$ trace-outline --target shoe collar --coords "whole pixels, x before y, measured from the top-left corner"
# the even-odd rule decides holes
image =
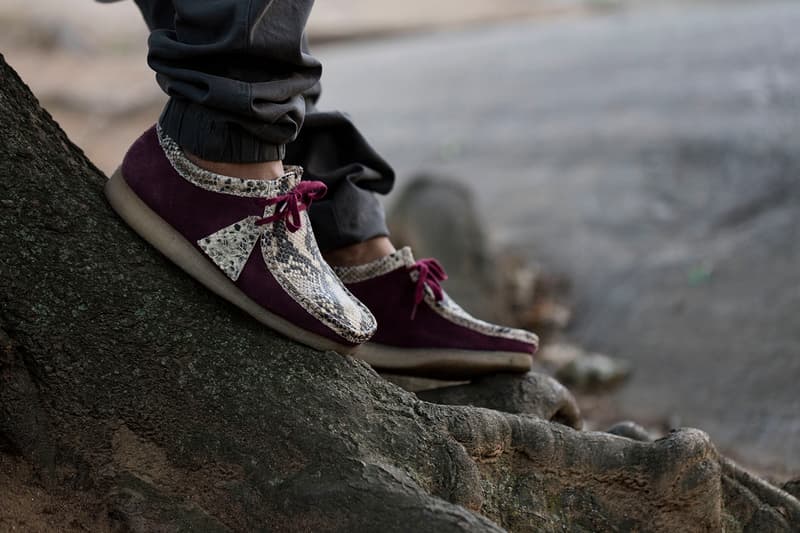
[[[180,146],[157,126],[158,139],[164,153],[174,169],[179,175],[194,185],[208,191],[223,194],[246,197],[268,198],[283,194],[294,188],[301,181],[303,170],[300,166],[287,166],[285,175],[273,180],[259,180],[239,178],[220,174],[201,168],[187,158]]]
[[[354,266],[342,267],[334,267],[334,271],[344,283],[356,283],[381,276],[402,267],[409,267],[413,266],[415,262],[413,254],[410,247],[404,247],[391,254],[366,264]]]

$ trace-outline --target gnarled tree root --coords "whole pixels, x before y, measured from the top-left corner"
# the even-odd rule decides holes
[[[529,407],[513,407],[520,415],[480,408],[427,403],[383,380],[365,364],[331,353],[314,352],[275,335],[197,285],[142,242],[112,214],[101,194],[104,178],[66,138],[8,66],[0,60],[0,247],[2,355],[0,359],[0,459],[14,454],[31,466],[47,491],[67,491],[93,498],[109,529],[148,531],[512,531],[711,531],[749,527],[759,514],[779,531],[795,524],[797,500],[750,480],[722,461],[704,433],[685,429],[656,442],[641,442],[609,434],[581,432],[537,417],[560,418],[575,426],[578,414],[562,394],[528,395]],[[499,406],[487,398],[470,403]]]

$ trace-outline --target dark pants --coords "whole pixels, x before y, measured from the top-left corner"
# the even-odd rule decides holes
[[[305,35],[305,25],[314,0],[136,0],[150,29],[148,63],[157,72],[157,81],[170,98],[160,118],[161,128],[184,149],[210,161],[251,162],[283,159],[285,163],[299,165],[305,169],[304,179],[323,181],[329,187],[326,199],[313,203],[310,212],[313,228],[321,250],[329,250],[388,234],[381,205],[374,193],[387,194],[394,183],[394,171],[370,146],[347,117],[339,112],[317,111],[316,105],[320,92],[321,64],[309,53]]]

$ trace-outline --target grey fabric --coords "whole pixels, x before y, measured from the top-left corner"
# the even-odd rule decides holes
[[[158,83],[171,98],[160,121],[164,132],[204,160],[248,162],[284,159],[286,144],[295,139],[303,122],[306,109],[303,93],[310,90],[318,83],[322,68],[320,63],[303,48],[303,33],[313,0],[220,0],[208,1],[186,0],[137,0],[150,27],[148,63],[156,71]]]
[[[304,179],[322,180],[330,189],[325,199],[313,204],[310,212],[313,228],[321,249],[326,251],[388,234],[383,209],[374,193],[388,194],[394,183],[394,171],[371,147],[346,115],[339,112],[323,112],[316,109],[320,88],[321,65],[309,52],[305,32],[305,25],[314,0],[136,0],[150,30],[148,62],[157,74],[157,81],[170,98],[159,121],[164,131],[185,149],[205,159],[217,161],[248,162],[282,159],[288,164],[301,165],[305,170]]]

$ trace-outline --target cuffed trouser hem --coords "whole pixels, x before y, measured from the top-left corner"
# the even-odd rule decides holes
[[[249,133],[238,123],[238,119],[228,119],[204,106],[173,97],[167,103],[159,121],[162,130],[175,141],[186,151],[208,161],[240,163],[250,163],[283,160],[285,156],[285,145],[277,145],[266,143]]]
[[[328,251],[363,242],[372,238],[389,235],[383,207],[376,194],[386,194],[391,190],[394,180],[394,171],[366,141],[347,116],[338,112],[322,112],[314,110],[306,115],[306,119],[297,139],[287,145],[286,163],[304,166],[304,179],[323,181],[329,190],[323,199],[312,204],[308,212],[320,250]]]
[[[325,252],[360,243],[373,238],[383,236],[389,236],[389,230],[386,224],[383,206],[374,193],[359,188],[349,181],[334,190],[332,199],[315,202],[310,209],[310,216],[313,229],[320,251]]]

